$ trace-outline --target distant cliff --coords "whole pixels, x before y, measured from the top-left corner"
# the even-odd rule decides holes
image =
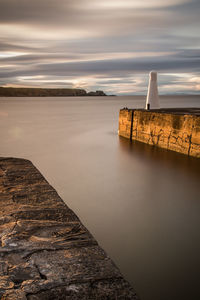
[[[103,91],[99,90],[95,91],[97,92],[89,92],[88,91],[87,96],[107,96]]]
[[[106,96],[106,94],[102,91],[91,92],[87,93],[84,89],[65,89],[67,88],[62,89],[58,89],[52,88],[54,89],[46,88],[13,88],[9,87],[9,88],[0,87],[0,98],[1,96],[8,97],[55,97],[61,96],[62,97],[71,96],[69,97],[76,96]]]

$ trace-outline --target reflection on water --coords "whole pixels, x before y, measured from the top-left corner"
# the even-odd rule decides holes
[[[179,170],[187,175],[193,175],[200,178],[200,159],[193,157],[188,156],[164,149],[145,144],[137,141],[132,141],[130,142],[129,140],[122,137],[119,137],[119,145],[122,150],[131,156],[133,154],[138,156],[138,158],[145,160],[151,161],[151,163],[164,165]]]
[[[135,265],[140,278],[134,278],[134,283],[139,284],[142,282],[143,287],[138,289],[142,299],[166,299],[199,299],[200,295],[199,287],[200,265],[200,259],[199,255],[200,247],[199,232],[200,220],[199,216],[200,210],[200,190],[199,186],[200,172],[200,160],[180,154],[151,146],[135,141],[131,142],[123,138],[119,138],[119,145],[125,156],[129,166],[132,164],[132,171],[134,171],[134,164],[140,160],[140,169],[145,166],[145,173],[141,174],[138,172],[139,179],[131,185],[136,189],[137,198],[140,197],[140,203],[133,197],[132,199],[135,203],[134,210],[139,211],[139,218],[133,219],[133,223],[137,226],[137,233],[133,253],[137,258]],[[141,192],[137,192],[137,184],[139,187],[139,181],[145,181],[143,187],[146,192],[146,200],[141,196]],[[152,170],[148,173],[149,168]]]
[[[58,192],[63,199],[76,213],[102,246],[114,260],[126,278],[132,283],[142,300],[195,300],[200,299],[199,283],[200,271],[200,242],[199,238],[200,218],[200,160],[136,142],[131,143],[117,135],[119,109],[126,106],[130,108],[139,108],[144,106],[145,97],[124,97],[78,98],[34,98],[0,99],[0,156],[8,156],[23,157],[31,160]],[[200,107],[200,97],[161,97],[161,107],[177,107],[196,106]]]

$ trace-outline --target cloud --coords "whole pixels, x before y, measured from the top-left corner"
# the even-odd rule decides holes
[[[197,79],[200,65],[199,18],[200,1],[194,0],[171,0],[163,2],[159,0],[101,0],[37,0],[33,1],[21,0],[0,0],[0,85],[46,86],[59,87],[81,85],[92,89],[99,88],[119,93],[123,92],[130,93],[134,83],[135,90],[141,93],[145,91],[146,78],[150,69],[156,69],[162,74],[160,83],[163,87],[163,91],[170,90],[176,92],[176,88],[182,86],[183,90],[191,92],[192,86],[197,94],[200,90],[198,82],[191,82],[185,79],[184,83],[179,81],[186,77],[181,74],[187,74]],[[176,74],[173,76],[165,74]]]
[[[191,56],[182,55],[182,53],[178,53],[175,55],[162,56],[154,57],[146,57],[109,59],[91,60],[81,60],[69,62],[55,62],[56,57],[53,55],[49,57],[50,63],[45,63],[41,55],[37,59],[37,56],[26,56],[26,55],[15,57],[11,57],[6,59],[2,59],[2,61],[6,61],[6,63],[17,63],[19,60],[22,64],[21,69],[12,71],[10,69],[6,72],[0,72],[0,77],[21,75],[45,75],[49,74],[57,76],[61,75],[66,76],[85,74],[95,75],[96,74],[120,74],[127,73],[131,74],[133,73],[148,72],[152,69],[154,69],[162,72],[171,70],[175,72],[179,71],[190,70],[194,71],[199,70],[200,66],[200,58],[194,58]],[[26,67],[26,60],[28,60],[28,64]],[[63,60],[67,60],[67,57],[64,57]],[[29,67],[31,63],[31,70]],[[73,56],[68,58],[74,58]],[[48,56],[46,58],[48,61]]]

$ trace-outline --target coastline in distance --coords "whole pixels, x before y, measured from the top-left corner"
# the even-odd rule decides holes
[[[73,96],[107,96],[104,92],[99,90],[90,92],[87,93],[84,89],[80,89],[60,88],[24,88],[0,87],[0,97],[46,97],[53,96],[51,97],[58,96],[64,97],[68,96],[72,97]]]

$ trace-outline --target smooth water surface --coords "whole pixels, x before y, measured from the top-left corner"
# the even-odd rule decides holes
[[[0,156],[9,156],[26,158],[31,160],[58,192],[63,199],[77,215],[115,262],[143,300],[200,300],[199,280],[200,276],[200,242],[199,238],[200,220],[200,160],[192,158],[173,152],[155,148],[141,143],[130,143],[128,139],[118,138],[118,117],[119,109],[124,107],[135,108],[144,108],[145,97],[79,97],[75,98],[0,98]],[[200,98],[196,96],[178,97],[161,97],[161,107],[200,107]]]

